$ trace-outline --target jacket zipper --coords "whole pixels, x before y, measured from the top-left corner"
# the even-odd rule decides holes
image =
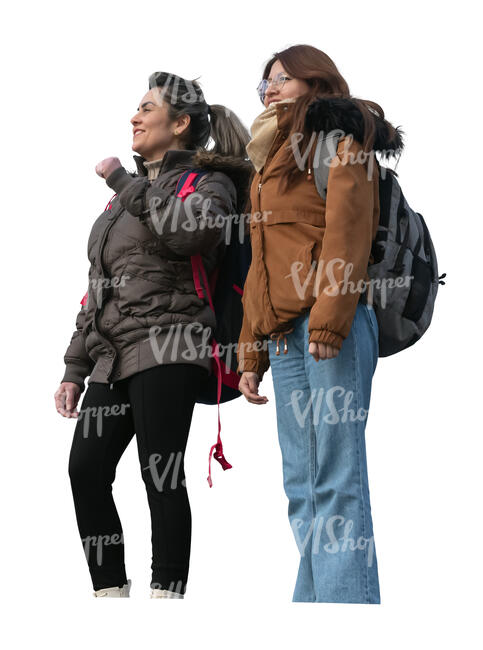
[[[95,331],[108,347],[110,347],[113,353],[113,362],[110,371],[107,376],[108,381],[110,379],[114,369],[116,359],[118,355],[114,345],[112,343],[108,338],[100,333],[97,327],[97,317],[103,309],[104,303],[100,310],[97,305],[93,318]],[[119,217],[120,212],[113,217],[112,214],[109,220],[110,222],[102,234],[101,241],[99,245],[98,256],[99,269],[102,274],[102,279],[104,279],[104,269],[102,265],[102,257],[107,237],[112,227]],[[158,177],[160,176],[166,163],[165,159],[158,173]],[[110,385],[110,389],[113,390],[113,384],[111,381]],[[121,207],[119,211],[123,211]]]
[[[109,339],[105,335],[101,334],[98,328],[97,318],[104,307],[104,300],[101,308],[100,309],[96,302],[96,309],[93,317],[94,327],[95,331],[108,348],[112,349],[113,359],[111,369],[107,376],[108,381],[110,379],[113,371],[117,354],[115,347]],[[98,261],[98,269],[102,277],[103,281],[105,277],[102,262],[102,256],[108,234],[119,216],[119,214],[111,217],[102,235],[99,245],[97,263]],[[112,390],[114,384],[110,382],[110,389]]]

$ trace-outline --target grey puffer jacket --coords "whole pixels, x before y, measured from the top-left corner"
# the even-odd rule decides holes
[[[158,364],[193,363],[204,367],[211,373],[210,337],[216,323],[215,316],[206,299],[198,297],[194,284],[190,256],[200,253],[208,276],[225,251],[227,224],[246,199],[244,195],[251,173],[251,163],[234,158],[192,150],[169,150],[163,158],[158,177],[152,181],[148,180],[143,157],[133,156],[139,173],[129,173],[122,167],[114,171],[105,181],[117,194],[111,204],[111,209],[104,211],[93,224],[88,243],[89,272],[88,299],[77,315],[76,328],[64,357],[66,368],[62,381],[74,382],[84,390],[86,377],[90,375],[89,382],[111,383]],[[182,201],[174,196],[177,182],[184,170],[201,167],[209,171],[200,181],[195,192]]]

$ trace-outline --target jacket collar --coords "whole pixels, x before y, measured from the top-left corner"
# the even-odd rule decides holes
[[[188,166],[196,152],[196,150],[169,150],[164,154],[159,172],[160,175],[164,170],[179,166]],[[136,165],[139,176],[147,176],[148,174],[146,167],[144,166],[145,158],[139,155],[132,155]]]

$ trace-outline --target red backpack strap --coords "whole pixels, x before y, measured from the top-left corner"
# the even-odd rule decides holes
[[[219,346],[213,336],[212,343],[212,353],[214,361],[216,365],[217,381],[218,434],[216,443],[210,448],[209,457],[209,471],[207,479],[210,488],[213,484],[211,476],[211,461],[212,455],[221,465],[224,471],[233,467],[226,459],[224,455],[221,434],[220,404],[222,383],[221,368],[221,361],[219,357]],[[211,277],[211,282],[208,281],[207,275],[202,260],[201,254],[191,255],[191,260],[194,284],[198,297],[203,299],[205,296],[201,280],[203,280],[207,298],[211,308],[215,311],[211,295],[217,279],[218,270],[217,267]],[[184,201],[186,197],[195,190],[194,182],[199,178],[199,173],[192,171],[183,173],[178,182],[176,189],[176,196]]]
[[[110,210],[112,207],[112,202],[117,195],[117,193],[111,197],[111,198],[105,208],[104,211]]]
[[[232,468],[232,466],[226,459],[223,452],[223,447],[221,437],[220,403],[222,382],[221,360],[219,356],[219,345],[213,336],[212,341],[212,357],[216,365],[217,385],[218,432],[217,441],[210,449],[209,456],[209,471],[207,479],[209,486],[212,487],[211,468],[211,458],[213,453],[214,458],[219,462],[224,470]],[[210,306],[214,310],[209,284],[207,280],[206,273],[202,262],[201,255],[198,254],[191,257],[194,281],[198,297],[203,298],[204,296],[203,288],[201,284],[200,273],[203,277],[204,284]]]

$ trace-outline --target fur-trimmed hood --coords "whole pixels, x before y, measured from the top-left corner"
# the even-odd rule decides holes
[[[327,133],[335,129],[340,129],[347,134],[352,134],[355,140],[362,144],[364,136],[364,125],[362,112],[352,98],[325,97],[316,99],[308,107],[305,118],[305,125],[308,131],[323,131]],[[390,123],[386,120],[373,112],[369,106],[375,121],[376,131],[373,149],[386,158],[399,156],[404,148],[403,133],[400,127],[395,127],[395,135],[390,135]]]
[[[237,206],[238,212],[242,212],[248,199],[250,184],[254,171],[253,165],[249,159],[245,160],[234,156],[220,154],[200,149],[198,149],[193,157],[193,163],[203,169],[220,171],[227,175],[233,182],[237,190]]]

